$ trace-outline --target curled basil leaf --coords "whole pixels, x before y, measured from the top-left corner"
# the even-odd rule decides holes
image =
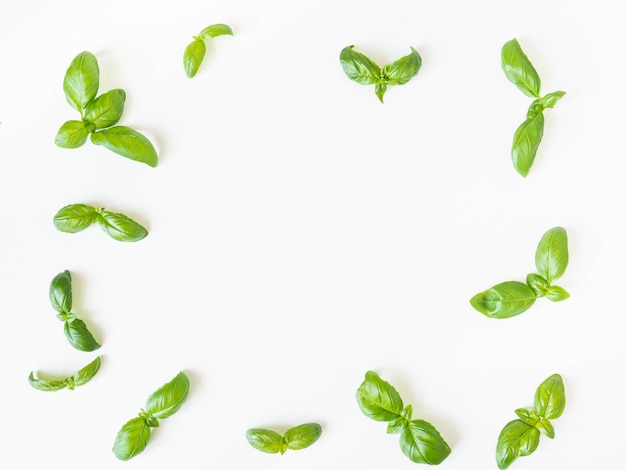
[[[540,434],[538,430],[534,427],[521,420],[514,420],[506,424],[499,435],[496,450],[496,460],[498,467],[502,470],[506,469],[519,457],[531,454],[538,447]]]
[[[434,426],[427,422],[422,420],[414,420],[405,424],[400,435],[400,446],[403,453],[412,461],[416,463],[423,463],[431,465],[438,465],[446,459],[451,452],[451,449]]]
[[[344,48],[340,54],[340,61],[345,74],[352,80],[361,84],[375,84],[378,80],[380,72],[380,67],[372,60],[363,54],[354,50],[355,45],[351,45]]]
[[[514,411],[520,419],[529,425],[534,426],[538,423],[541,418],[533,408],[521,408]]]
[[[278,453],[283,454],[287,449],[287,444],[283,441],[283,437],[276,432],[268,429],[258,428],[254,428],[247,430],[246,437],[249,444],[256,449],[263,452],[273,454]]]
[[[63,380],[57,380],[35,379],[33,372],[31,372],[28,378],[30,385],[34,388],[41,391],[57,391],[63,389],[67,387]]]
[[[67,388],[73,391],[75,387],[83,385],[87,383],[96,375],[100,368],[101,364],[101,359],[98,355],[96,359],[81,369],[71,376],[61,380],[56,380],[36,379],[33,374],[33,372],[31,372],[28,379],[31,386],[37,390],[46,391],[55,391]]]
[[[538,98],[540,93],[541,85],[540,77],[522,49],[517,39],[513,39],[504,44],[501,51],[501,64],[507,78],[523,92],[526,96]]]
[[[93,54],[87,51],[84,51],[77,55],[72,61],[66,72],[63,83],[63,88],[68,103],[75,109],[81,113],[88,103],[95,98],[99,87],[99,69],[97,60]]]
[[[116,240],[128,242],[135,242],[144,238],[148,235],[148,231],[138,223],[123,214],[110,212],[105,210],[100,210],[98,214],[97,220],[103,231]]]
[[[542,106],[545,109],[549,108],[553,108],[556,104],[566,93],[563,91],[557,91],[548,94],[541,98]]]
[[[372,419],[379,421],[391,421],[401,415],[403,408],[403,403],[401,398],[396,389],[387,382],[382,379],[374,371],[367,371],[363,382],[357,390],[356,396],[357,402],[363,414]]]
[[[411,46],[411,53],[387,65],[382,68],[382,73],[385,78],[388,85],[399,85],[407,83],[412,78],[416,75],[421,67],[422,62],[421,57],[417,51]]]
[[[527,176],[534,162],[538,148],[543,136],[544,124],[544,118],[542,113],[538,113],[533,116],[526,119],[518,128],[515,132],[512,145],[511,156],[514,167],[518,173],[524,177]]]
[[[71,275],[69,271],[65,270],[54,277],[50,284],[49,291],[49,297],[53,309],[59,313],[70,313],[72,308],[72,298]]]
[[[113,89],[101,95],[86,106],[84,118],[90,123],[94,125],[96,129],[103,129],[115,125],[120,120],[123,113],[126,96],[125,90],[119,89]]]
[[[81,146],[86,142],[89,132],[83,121],[71,120],[64,123],[59,130],[55,138],[55,144],[60,147],[65,148],[77,148]]]
[[[542,237],[538,245],[535,257],[535,261],[536,267],[540,275],[544,277],[548,283],[561,277],[564,273],[567,267],[569,261],[568,242],[566,230],[561,227],[554,227],[546,232]]]
[[[60,209],[55,215],[52,222],[59,231],[69,233],[77,233],[89,227],[95,221],[97,217],[96,209],[91,206],[83,204],[71,204]]]
[[[471,305],[480,312],[489,317],[498,319],[509,318],[520,314],[527,310],[535,301],[536,295],[530,287],[523,283],[515,281],[508,281],[496,285],[489,289],[474,296],[470,301]]]
[[[90,139],[96,145],[100,145],[120,155],[135,161],[147,164],[152,167],[156,167],[158,162],[158,155],[151,142],[143,135],[130,127],[122,126],[115,126],[92,133]]]
[[[300,450],[308,447],[317,441],[321,437],[322,429],[320,425],[316,423],[307,423],[288,429],[284,435],[284,440],[290,450]]]
[[[190,380],[184,372],[181,372],[169,382],[165,384],[152,394],[151,394],[146,403],[145,409],[147,414],[159,419],[163,419],[172,415],[179,410],[182,405],[187,398],[190,387]]]
[[[229,35],[233,36],[234,35],[233,31],[231,27],[225,24],[215,24],[206,27],[199,33],[198,37],[202,39],[207,39],[217,37],[223,35]]]
[[[204,59],[206,51],[206,46],[205,41],[211,38],[223,35],[234,35],[231,27],[224,24],[214,24],[203,29],[198,36],[194,36],[194,40],[187,46],[184,52],[183,59],[184,69],[187,77],[192,78],[196,75]]]
[[[75,349],[89,352],[93,351],[101,347],[101,346],[95,339],[83,321],[75,317],[71,317],[64,321],[64,332],[68,341]]]
[[[141,453],[146,448],[151,436],[151,430],[145,418],[141,417],[137,417],[131,419],[122,426],[116,437],[113,448],[113,452],[118,459],[126,461]]]

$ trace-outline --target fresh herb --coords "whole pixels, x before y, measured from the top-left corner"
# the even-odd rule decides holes
[[[496,450],[496,459],[499,469],[507,469],[517,457],[529,455],[534,452],[539,443],[540,434],[544,434],[551,439],[555,437],[554,429],[550,420],[560,417],[564,410],[566,400],[563,382],[560,374],[554,374],[546,379],[536,390],[533,408],[522,408],[515,411],[519,418],[506,424],[499,435]]]
[[[424,463],[432,465],[440,464],[450,454],[451,449],[434,426],[423,420],[412,420],[412,405],[404,407],[402,399],[394,387],[382,379],[374,372],[368,371],[363,382],[358,389],[356,395],[357,401],[362,412],[368,417],[377,421],[388,422],[387,434],[400,434],[400,446],[403,453],[411,460],[416,463]]]
[[[320,425],[316,423],[307,423],[288,429],[282,436],[277,432],[267,429],[257,428],[249,429],[246,433],[246,437],[250,445],[256,449],[268,453],[273,454],[277,453],[284,454],[287,449],[296,450],[307,448],[319,439],[323,430]]]
[[[148,444],[151,434],[151,429],[159,426],[159,419],[167,418],[177,412],[187,398],[190,386],[189,377],[182,371],[170,381],[154,392],[146,401],[145,409],[141,409],[138,417],[131,419],[123,425],[117,436],[113,447],[113,451],[116,457],[121,460],[129,460],[143,451]]]
[[[194,77],[200,68],[206,52],[206,47],[205,40],[222,35],[234,35],[232,30],[228,25],[222,24],[214,24],[203,29],[197,36],[193,36],[194,40],[185,48],[183,60],[185,72],[188,78]]]
[[[55,391],[67,388],[72,391],[77,387],[85,384],[91,380],[95,376],[99,370],[101,365],[101,359],[99,355],[97,358],[71,376],[58,380],[39,379],[35,378],[33,372],[30,373],[28,380],[31,386],[37,390],[46,391]]]
[[[535,257],[535,262],[538,273],[532,273],[527,276],[526,283],[515,281],[509,281],[498,284],[485,291],[474,296],[470,301],[471,305],[478,311],[491,318],[501,319],[519,315],[532,306],[538,297],[545,297],[554,302],[565,300],[569,297],[569,293],[561,287],[550,284],[563,275],[568,264],[569,259],[567,234],[564,228],[556,227],[547,231],[540,240]]]
[[[517,39],[513,39],[504,44],[501,51],[501,63],[506,77],[526,95],[535,99],[529,107],[525,121],[519,126],[514,135],[511,154],[515,170],[524,177],[527,176],[532,166],[543,135],[544,125],[543,109],[552,108],[566,93],[562,91],[551,92],[543,97],[540,96],[541,84],[540,77],[522,49]]]
[[[374,61],[363,54],[353,50],[354,45],[344,47],[340,54],[340,61],[344,71],[351,80],[364,85],[375,85],[375,92],[381,103],[388,86],[399,85],[405,84],[418,73],[422,63],[421,57],[415,49],[411,47],[411,53],[381,68]]]
[[[72,312],[72,297],[71,276],[68,270],[65,271],[55,276],[51,282],[49,292],[50,301],[54,310],[57,311],[57,318],[64,322],[64,332],[70,344],[76,349],[83,351],[92,351],[100,348],[100,344],[98,344],[84,322],[76,317],[76,314]]]
[[[80,113],[81,120],[71,120],[64,123],[59,130],[55,138],[56,145],[65,148],[76,148],[82,146],[86,141],[89,135],[94,145],[101,145],[118,154],[133,160],[155,167],[158,161],[158,156],[151,142],[143,135],[130,127],[122,126],[115,126],[122,116],[126,95],[124,90],[120,89],[111,90],[96,97],[99,86],[99,69],[97,59],[92,53],[84,51],[74,58],[65,75],[63,87],[68,103]]]
[[[94,223],[98,223],[104,232],[116,240],[130,242],[135,242],[144,238],[148,235],[148,231],[141,225],[130,218],[123,214],[107,211],[102,208],[97,208],[83,204],[71,204],[60,209],[55,215],[53,219],[54,225],[59,231],[69,233],[74,233],[82,231]]]

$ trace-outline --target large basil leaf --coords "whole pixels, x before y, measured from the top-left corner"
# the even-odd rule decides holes
[[[65,148],[77,148],[81,146],[86,142],[89,132],[82,121],[70,120],[64,123],[58,131],[55,137],[55,144],[60,147]]]
[[[96,375],[99,370],[101,366],[101,357],[99,356],[90,363],[78,371],[70,377],[65,380],[69,389],[73,390],[77,386],[81,386],[87,383]]]
[[[84,118],[98,129],[106,128],[115,125],[120,119],[123,113],[126,96],[125,90],[120,89],[113,89],[101,95],[87,105],[85,111]]]
[[[51,304],[54,310],[60,313],[70,313],[72,308],[72,296],[71,275],[69,271],[65,270],[65,271],[56,275],[51,282],[49,289],[49,296]]]
[[[283,438],[289,449],[298,450],[308,447],[318,440],[322,433],[322,429],[320,425],[316,423],[307,423],[292,428],[286,431]]]
[[[71,204],[60,209],[55,215],[53,219],[53,222],[56,228],[61,232],[72,233],[80,232],[95,222],[97,214],[95,208],[91,206],[83,204]]]
[[[72,61],[66,72],[63,83],[63,87],[67,101],[72,107],[81,113],[88,103],[96,97],[99,85],[99,70],[96,57],[88,51],[84,51],[77,55]]]
[[[195,76],[204,58],[206,51],[206,45],[202,39],[196,39],[187,46],[185,50],[183,59],[185,72],[187,77],[191,78]]]
[[[76,349],[89,352],[100,348],[100,344],[98,344],[84,322],[77,318],[73,317],[64,322],[64,332],[70,344]]]
[[[167,418],[175,413],[182,405],[188,396],[190,385],[189,379],[185,373],[181,371],[169,382],[164,385],[154,392],[147,400],[145,409],[147,414],[159,419]]]
[[[148,231],[138,223],[123,214],[110,212],[102,209],[97,216],[97,220],[103,231],[116,240],[128,242],[135,242],[144,238],[148,235]]]
[[[28,378],[29,384],[34,388],[41,391],[57,391],[66,388],[66,383],[62,380],[53,380],[39,379],[35,378],[33,372],[31,372]]]
[[[362,412],[370,418],[379,421],[391,421],[401,415],[403,408],[403,403],[400,396],[393,386],[383,380],[374,371],[367,371],[365,377],[365,379],[358,389],[356,395],[357,402]]]
[[[416,463],[424,463],[432,465],[440,464],[450,454],[451,449],[434,426],[427,422],[422,420],[414,420],[405,424],[400,435],[400,446],[404,454],[411,460]]]
[[[539,243],[535,256],[535,262],[538,273],[542,276],[550,283],[563,275],[567,267],[569,259],[567,234],[565,229],[561,227],[554,227],[546,232],[542,237]]]
[[[489,289],[474,296],[470,301],[471,305],[478,311],[491,318],[501,319],[511,317],[520,314],[529,308],[535,301],[536,295],[528,285],[517,281],[508,281],[496,285]]]
[[[234,34],[230,26],[223,24],[215,24],[207,27],[202,30],[198,36],[201,39],[206,39],[215,37],[223,35],[234,35]]]
[[[553,374],[540,384],[536,391],[534,403],[534,407],[537,413],[542,417],[549,419],[554,419],[560,417],[564,410],[566,400],[563,381],[559,374]]]
[[[354,45],[344,47],[340,54],[340,60],[343,70],[350,79],[361,84],[375,84],[378,80],[380,76],[381,70],[379,66],[365,55],[353,50]]]
[[[542,113],[538,113],[533,116],[527,118],[517,129],[514,135],[511,153],[513,164],[517,172],[524,177],[527,176],[533,164],[540,143],[542,139],[544,127],[544,117]]]
[[[125,423],[117,434],[113,448],[113,452],[117,458],[124,461],[128,460],[142,452],[146,447],[149,441],[151,434],[151,430],[145,418],[141,417],[136,417]]]
[[[283,441],[283,437],[274,431],[267,429],[257,428],[253,428],[246,431],[246,437],[249,444],[256,449],[263,452],[272,454],[279,453],[283,454],[287,449],[287,443]]]
[[[496,459],[498,467],[502,470],[507,469],[517,457],[531,454],[538,446],[540,435],[539,431],[534,427],[519,419],[507,423],[499,435],[496,450]]]
[[[96,132],[92,133],[90,137],[92,142],[97,145],[101,145],[110,150],[129,159],[143,163],[156,168],[158,161],[158,156],[151,142],[145,136],[131,128],[124,126],[116,126],[107,129],[103,129]]]
[[[387,85],[399,85],[407,83],[410,79],[416,75],[421,67],[422,61],[421,57],[417,51],[411,46],[411,53],[387,65],[382,68],[382,74],[386,79]]]
[[[539,98],[540,94],[541,84],[540,78],[533,66],[522,49],[517,39],[513,39],[504,44],[501,51],[501,64],[506,77],[526,95],[530,97]]]

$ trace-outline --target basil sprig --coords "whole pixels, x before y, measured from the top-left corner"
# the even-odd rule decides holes
[[[535,393],[534,404],[533,408],[522,408],[515,411],[519,418],[506,424],[499,435],[496,450],[496,459],[499,469],[507,469],[517,457],[529,455],[535,451],[539,443],[540,435],[543,434],[552,439],[555,435],[553,426],[550,420],[560,417],[564,410],[566,400],[563,381],[559,374],[553,374],[540,384]]]
[[[123,113],[126,95],[123,89],[113,89],[96,97],[99,86],[99,69],[96,57],[88,51],[83,51],[74,58],[66,72],[63,83],[63,87],[67,101],[72,107],[80,113],[81,120],[71,120],[64,123],[59,130],[55,138],[55,145],[64,148],[77,148],[83,145],[89,135],[94,145],[101,145],[118,154],[130,159],[156,167],[158,160],[158,156],[151,142],[143,135],[130,127],[122,126],[116,126]]]
[[[68,377],[58,380],[54,380],[35,378],[33,372],[30,373],[28,380],[31,386],[37,390],[46,391],[57,391],[65,388],[72,390],[87,383],[96,375],[100,368],[101,364],[101,359],[99,355],[96,359],[72,375]]]
[[[288,429],[282,436],[278,433],[272,430],[261,428],[254,428],[247,430],[246,435],[247,440],[252,447],[263,452],[273,454],[278,453],[283,454],[289,449],[296,450],[307,448],[319,439],[322,433],[322,429],[320,425],[316,423],[307,423]]]
[[[518,127],[514,135],[511,154],[515,170],[525,178],[533,164],[540,143],[542,139],[544,127],[544,118],[543,113],[544,109],[551,108],[566,94],[562,91],[552,92],[542,97],[540,96],[541,84],[540,77],[522,49],[517,39],[513,39],[504,44],[501,51],[501,64],[507,78],[528,97],[535,98],[529,107],[525,121]]]
[[[178,411],[188,396],[190,385],[189,379],[185,373],[181,371],[169,382],[165,384],[153,393],[146,401],[145,409],[142,409],[137,417],[131,419],[124,424],[118,433],[113,447],[113,451],[116,457],[121,460],[129,460],[143,451],[148,444],[151,434],[151,429],[159,426],[159,419],[167,418]]]
[[[229,35],[233,36],[234,34],[230,26],[223,24],[214,24],[203,29],[197,36],[193,36],[194,40],[186,47],[183,57],[184,69],[187,77],[192,78],[196,75],[204,59],[206,51],[206,46],[205,41],[211,38],[223,35]]]
[[[404,407],[402,399],[394,387],[382,379],[374,372],[368,371],[363,382],[357,390],[356,397],[359,406],[364,414],[374,420],[388,422],[387,434],[400,434],[400,446],[403,453],[413,462],[434,465],[440,464],[450,454],[451,449],[434,426],[423,420],[412,420],[412,405]]]
[[[381,68],[374,61],[363,54],[354,50],[354,44],[344,48],[340,54],[340,61],[344,71],[349,78],[358,83],[366,85],[375,85],[375,92],[381,103],[383,103],[383,97],[388,87],[389,86],[405,84],[418,73],[422,63],[421,57],[415,49],[411,47],[411,53]]]
[[[535,265],[539,274],[533,273],[527,275],[526,283],[515,281],[509,281],[498,284],[485,291],[475,295],[470,301],[471,305],[478,311],[491,318],[501,319],[519,315],[532,306],[537,298],[544,297],[554,302],[561,301],[569,298],[569,293],[560,286],[552,285],[552,281],[561,277],[565,272],[569,259],[567,234],[564,228],[556,227],[547,231],[542,237],[538,245],[535,256]]]
[[[102,208],[97,208],[84,204],[71,204],[60,209],[55,215],[52,222],[59,231],[69,233],[74,233],[82,231],[94,223],[98,223],[104,232],[116,240],[128,242],[135,242],[144,238],[148,235],[148,231],[141,225],[124,214],[107,211]]]

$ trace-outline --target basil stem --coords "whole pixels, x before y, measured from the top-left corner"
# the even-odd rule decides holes
[[[87,383],[96,375],[100,368],[101,364],[101,359],[99,355],[96,359],[72,375],[60,380],[51,380],[38,378],[35,378],[33,372],[31,372],[28,378],[30,385],[37,390],[46,391],[55,391],[67,388],[70,390],[74,390],[76,386],[81,386]]]
[[[283,436],[273,430],[260,428],[254,428],[247,430],[246,437],[249,444],[256,449],[266,453],[274,454],[277,453],[284,454],[288,449],[295,450],[300,450],[308,447],[318,440],[322,433],[322,429],[320,425],[316,423],[307,423],[288,429]]]
[[[234,34],[230,26],[223,24],[214,24],[203,29],[198,36],[193,36],[194,39],[186,48],[183,55],[183,63],[185,72],[188,78],[192,78],[196,75],[204,59],[206,51],[206,46],[205,41],[208,39],[223,35],[229,35],[233,36]]]

